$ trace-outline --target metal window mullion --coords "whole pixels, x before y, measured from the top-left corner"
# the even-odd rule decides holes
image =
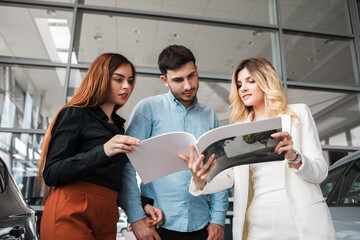
[[[70,40],[70,45],[68,51],[68,58],[66,68],[65,81],[64,86],[64,90],[65,88],[63,99],[63,103],[66,104],[68,95],[70,78],[71,72],[71,65],[73,48],[75,39],[79,38],[80,32],[81,31],[77,31],[78,5],[78,0],[76,0],[76,3],[73,10],[73,16],[70,35],[71,39]]]
[[[35,59],[17,58],[8,57],[0,56],[0,64],[6,65],[7,64],[17,65],[26,66],[35,66],[44,67],[57,67],[64,68],[68,65],[67,64],[59,62],[51,62],[48,60]]]
[[[43,135],[47,132],[46,131],[45,129],[32,129],[16,128],[6,128],[0,127],[0,133],[20,133],[37,134]]]
[[[30,7],[47,9],[56,8],[56,10],[71,10],[74,8],[74,4],[70,3],[50,2],[40,1],[32,0],[34,1],[24,0],[11,0],[9,1],[5,0],[1,0],[0,5],[10,6],[19,7],[27,7],[32,8]]]
[[[277,19],[279,28],[278,29],[278,35],[280,56],[281,70],[281,76],[285,92],[288,93],[287,77],[286,64],[285,42],[284,38],[283,27],[281,20],[281,13],[279,0],[275,0],[276,7],[277,11]]]
[[[333,91],[349,93],[360,93],[360,87],[348,86],[333,85],[325,84],[314,83],[306,82],[290,81],[286,81],[285,83],[289,88],[289,86],[294,87],[311,89],[318,90],[329,91]]]
[[[354,152],[360,150],[360,147],[350,146],[344,146],[328,145],[322,145],[322,150],[325,151],[339,151]]]
[[[356,63],[355,75],[356,74],[355,78],[355,82],[359,87],[360,85],[359,76],[360,66],[360,40],[359,36],[360,32],[359,27],[359,17],[357,9],[357,5],[355,1],[356,0],[348,0],[347,3],[350,16],[351,23],[354,36],[354,46],[355,52],[354,50],[355,55]]]

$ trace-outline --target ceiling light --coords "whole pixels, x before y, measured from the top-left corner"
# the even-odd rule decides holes
[[[102,36],[98,35],[94,35],[93,38],[93,40],[98,41],[102,41],[103,40]]]
[[[256,37],[261,36],[262,36],[262,32],[260,31],[254,31],[252,35]]]
[[[49,18],[47,18],[47,21],[49,25],[54,26],[67,26],[67,19],[50,18]]]
[[[140,34],[142,32],[139,30],[135,30],[134,33],[136,34]]]
[[[324,43],[328,45],[331,45],[335,43],[335,40],[331,39],[327,39]]]
[[[252,41],[251,41],[247,43],[249,44],[248,45],[252,46],[256,44]]]
[[[178,38],[180,35],[181,34],[175,33],[172,35],[174,38]]]
[[[139,43],[141,41],[137,39],[136,40],[135,38],[134,43]]]
[[[49,25],[49,29],[53,40],[53,42],[55,45],[56,49],[65,49],[67,50],[69,48],[71,35],[68,26],[59,26]]]
[[[52,62],[62,62],[58,54],[58,51],[68,51],[70,43],[70,30],[67,23],[67,19],[43,18],[35,18],[36,25],[46,49],[49,57]]]
[[[307,61],[313,61],[315,59],[313,57],[309,57],[308,56]]]
[[[56,15],[56,11],[55,10],[51,10],[49,8],[46,12],[47,14],[51,16],[55,16]]]

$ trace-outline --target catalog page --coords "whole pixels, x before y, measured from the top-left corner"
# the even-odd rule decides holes
[[[183,132],[175,132],[159,135],[143,141],[137,146],[135,151],[127,155],[143,182],[145,184],[165,176],[179,171],[188,170],[186,163],[176,155],[179,153],[189,155],[190,151],[190,143],[195,145],[198,153],[198,157],[200,153],[205,155],[205,162],[214,152],[216,157],[217,162],[210,174],[209,181],[216,175],[222,171],[228,168],[239,165],[271,161],[283,160],[284,156],[273,152],[277,144],[282,139],[273,139],[270,134],[280,131],[289,131],[290,127],[290,116],[285,115],[280,117],[259,121],[228,125],[211,130],[205,133],[196,141],[195,137],[189,133]]]
[[[227,126],[213,130],[212,132],[204,135],[199,138],[198,151],[205,155],[205,163],[210,156],[215,153],[216,163],[209,175],[208,182],[210,182],[216,175],[224,170],[235,166],[247,164],[284,160],[284,153],[280,154],[274,152],[275,147],[283,138],[272,138],[270,134],[283,131],[288,131],[288,126],[290,126],[290,116],[284,116],[260,121],[238,124]],[[217,139],[215,143],[213,139]]]

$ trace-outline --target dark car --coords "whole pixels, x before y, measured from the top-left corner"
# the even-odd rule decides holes
[[[35,211],[28,207],[24,200],[24,199],[15,182],[4,161],[0,157],[0,239],[7,239],[12,240],[17,239],[34,240],[38,239],[36,231],[36,222]]]
[[[328,176],[320,185],[324,196],[329,207],[332,218],[338,239],[360,239],[360,151],[358,151],[339,160],[329,167],[329,172]]]

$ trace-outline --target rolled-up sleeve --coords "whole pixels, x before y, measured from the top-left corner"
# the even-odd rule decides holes
[[[223,190],[223,191],[216,193],[210,194],[210,209],[211,213],[210,218],[210,222],[224,226],[225,224],[225,219],[228,207],[228,190]]]

